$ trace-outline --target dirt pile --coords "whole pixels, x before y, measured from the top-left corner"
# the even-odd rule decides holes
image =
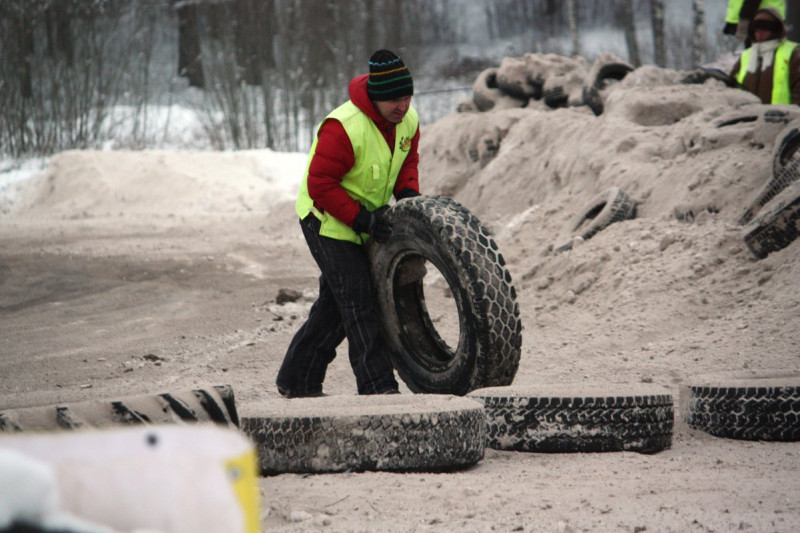
[[[751,95],[712,79],[703,84],[681,84],[682,73],[643,66],[606,90],[604,112],[597,117],[586,105],[549,109],[535,103],[524,108],[456,113],[423,130],[422,182],[425,189],[451,196],[475,212],[494,232],[522,290],[521,299],[531,316],[526,325],[528,363],[549,370],[547,379],[567,379],[595,359],[601,364],[599,379],[651,379],[671,386],[694,373],[711,370],[795,366],[798,338],[790,324],[800,298],[791,279],[798,273],[798,246],[791,246],[758,262],[746,247],[737,220],[772,175],[773,150],[788,123],[800,115],[796,107],[762,105]],[[624,190],[637,204],[636,218],[613,224],[566,254],[553,255],[553,249],[570,241],[574,221],[598,194],[613,186]],[[539,332],[552,326],[557,331],[551,343],[538,343]],[[663,355],[677,352],[679,356],[667,362]]]

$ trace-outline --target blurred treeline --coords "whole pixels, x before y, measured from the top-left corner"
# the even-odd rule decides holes
[[[711,3],[721,14],[725,0],[670,0],[666,19],[662,0],[27,0],[0,0],[0,156],[46,155],[66,149],[104,146],[140,148],[156,145],[176,123],[159,111],[178,104],[195,109],[205,137],[197,143],[219,149],[271,148],[282,152],[308,148],[314,124],[346,97],[348,80],[366,70],[366,61],[373,50],[385,47],[399,52],[414,73],[417,92],[415,103],[429,120],[454,110],[454,99],[468,96],[471,83],[482,69],[497,64],[503,56],[531,52],[591,55],[608,50],[635,64],[650,62],[673,68],[686,68],[719,52],[718,16],[710,30],[705,30],[704,12]],[[687,33],[701,36],[687,40]]]

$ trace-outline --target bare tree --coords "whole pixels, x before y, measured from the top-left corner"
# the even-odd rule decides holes
[[[635,66],[640,66],[641,62],[636,33],[634,6],[634,0],[620,0],[619,7],[619,18],[624,30],[629,57],[629,61]]]
[[[274,33],[271,16],[273,0],[232,0],[234,31],[234,37],[236,44],[236,60],[242,71],[245,82],[252,85],[261,85],[264,69],[273,67],[275,63],[272,50],[272,37]]]
[[[17,12],[16,25],[16,33],[18,41],[18,49],[19,51],[17,75],[18,73],[22,97],[28,99],[33,96],[32,68],[32,63],[35,59],[34,38],[34,13],[30,10],[23,7]]]
[[[652,25],[653,30],[654,58],[655,64],[661,67],[666,67],[666,56],[664,18],[664,0],[650,0]]]
[[[19,156],[35,154],[50,154],[58,150],[96,146],[103,140],[127,141],[133,146],[143,146],[147,137],[148,115],[142,104],[151,94],[153,52],[158,23],[155,13],[163,6],[154,0],[139,0],[135,3],[109,0],[91,2],[64,0],[57,2],[49,0],[4,0],[0,5],[0,146],[4,154]],[[120,106],[133,111],[132,116],[123,119]]]
[[[398,50],[404,45],[403,33],[405,25],[406,10],[408,9],[408,4],[403,0],[387,0],[391,4],[385,15],[387,22],[387,31],[386,44],[391,49]]]
[[[186,77],[189,81],[190,86],[203,88],[205,84],[201,59],[201,52],[199,26],[198,5],[191,1],[180,1],[175,4],[175,9],[178,19],[178,75]]]
[[[52,58],[59,54],[63,55],[67,65],[72,66],[74,59],[74,39],[71,31],[70,18],[70,5],[73,0],[63,0],[53,3],[48,6],[45,12],[45,17],[48,53]]]
[[[375,3],[371,0],[365,0],[363,8],[361,12],[363,16],[364,28],[364,42],[367,50],[372,50],[376,49],[378,45],[377,28],[378,21],[375,11]]]
[[[698,66],[704,62],[706,55],[706,30],[705,17],[704,0],[693,0],[692,4],[694,32],[692,38],[692,61],[694,66]]]
[[[569,25],[570,32],[572,43],[572,55],[577,57],[580,53],[580,40],[578,28],[578,12],[576,0],[568,0],[567,4]]]

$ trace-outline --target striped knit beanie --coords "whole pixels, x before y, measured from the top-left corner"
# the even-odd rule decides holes
[[[374,101],[385,101],[413,95],[413,82],[410,72],[401,59],[390,51],[384,49],[374,52],[369,61],[369,76],[367,88],[369,98]]]

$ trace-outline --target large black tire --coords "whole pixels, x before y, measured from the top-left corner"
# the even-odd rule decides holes
[[[595,234],[613,223],[634,218],[636,214],[637,205],[621,188],[611,187],[594,198],[580,214],[572,225],[571,232],[585,240],[592,238]],[[572,249],[573,242],[571,241],[555,249],[554,253],[558,254]]]
[[[526,101],[537,93],[537,85],[535,80],[530,80],[528,76],[527,67],[524,58],[507,57],[502,60],[496,72],[496,83],[498,88],[505,94]],[[538,89],[541,90],[541,85],[538,85]]]
[[[604,102],[597,89],[593,86],[589,87],[587,86],[582,89],[582,102],[590,108],[595,116],[600,116],[604,111]]]
[[[564,107],[566,107],[568,103],[568,96],[563,87],[557,86],[543,92],[544,101],[547,106],[554,109]]]
[[[787,168],[793,160],[800,159],[800,120],[794,120],[785,127],[778,136],[772,151],[773,171],[773,175],[777,175],[783,170]]]
[[[492,109],[503,95],[502,91],[498,88],[497,81],[497,68],[489,68],[481,72],[476,79],[473,85],[473,101],[478,110],[482,112],[487,111]]]
[[[751,377],[731,376],[715,376],[700,378],[682,388],[681,399],[685,420],[689,427],[700,430],[718,437],[746,440],[781,441],[800,441],[800,377],[794,372],[783,375],[764,375]]]
[[[776,172],[770,180],[765,184],[740,217],[738,221],[738,225],[744,225],[752,221],[764,206],[790,185],[800,179],[800,157],[791,160],[786,166]]]
[[[395,369],[412,391],[463,395],[476,388],[511,384],[517,371],[521,348],[521,325],[515,289],[504,259],[489,232],[466,208],[448,198],[436,196],[418,196],[397,202],[388,212],[394,225],[394,234],[387,244],[372,244],[368,247],[382,323]],[[433,265],[446,280],[458,311],[458,346],[449,346],[436,330],[427,309],[423,280],[418,278],[410,283],[404,281],[403,274],[411,266],[419,263],[422,258]]]
[[[489,68],[480,73],[473,84],[473,101],[478,111],[484,112],[495,109],[522,108],[527,104],[528,98],[520,98],[507,94],[498,87],[497,78],[497,68]]]
[[[0,411],[0,431],[39,431],[96,428],[133,424],[152,424],[210,422],[225,426],[238,427],[239,420],[235,404],[233,389],[228,385],[207,388],[148,395],[140,395],[109,400],[97,400],[4,410]]]
[[[500,450],[561,453],[584,452],[634,451],[644,453],[653,453],[671,447],[674,422],[674,409],[671,395],[642,390],[618,390],[586,391],[581,388],[566,391],[564,386],[547,391],[532,388],[500,387],[472,391],[469,396],[482,400],[486,411],[488,446]]]
[[[241,428],[256,445],[260,468],[263,475],[286,473],[314,473],[356,471],[439,471],[461,468],[474,464],[483,458],[486,440],[484,411],[479,402],[461,397],[438,395],[378,395],[311,398],[288,400],[281,399],[248,406],[242,417]]]
[[[790,185],[800,179],[800,137],[800,121],[795,120],[790,123],[781,132],[776,139],[772,154],[772,177],[763,187],[741,215],[738,221],[738,225],[744,225],[752,221],[755,216],[759,213],[760,209]]]
[[[690,73],[679,82],[683,84],[703,84],[709,79],[714,79],[723,82],[727,87],[735,88],[739,85],[729,74],[717,68],[711,67],[699,67]]]
[[[543,95],[543,88],[545,81],[541,74],[535,74],[528,73],[527,77],[526,79],[532,90],[531,98],[535,100],[541,99]]]
[[[800,182],[795,182],[782,191],[773,199],[765,205],[758,217],[744,227],[744,241],[753,254],[761,260],[771,253],[785,248],[797,239],[800,234]]]
[[[611,83],[620,81],[635,69],[631,65],[624,63],[609,63],[601,66],[591,85],[600,91],[608,87]]]

